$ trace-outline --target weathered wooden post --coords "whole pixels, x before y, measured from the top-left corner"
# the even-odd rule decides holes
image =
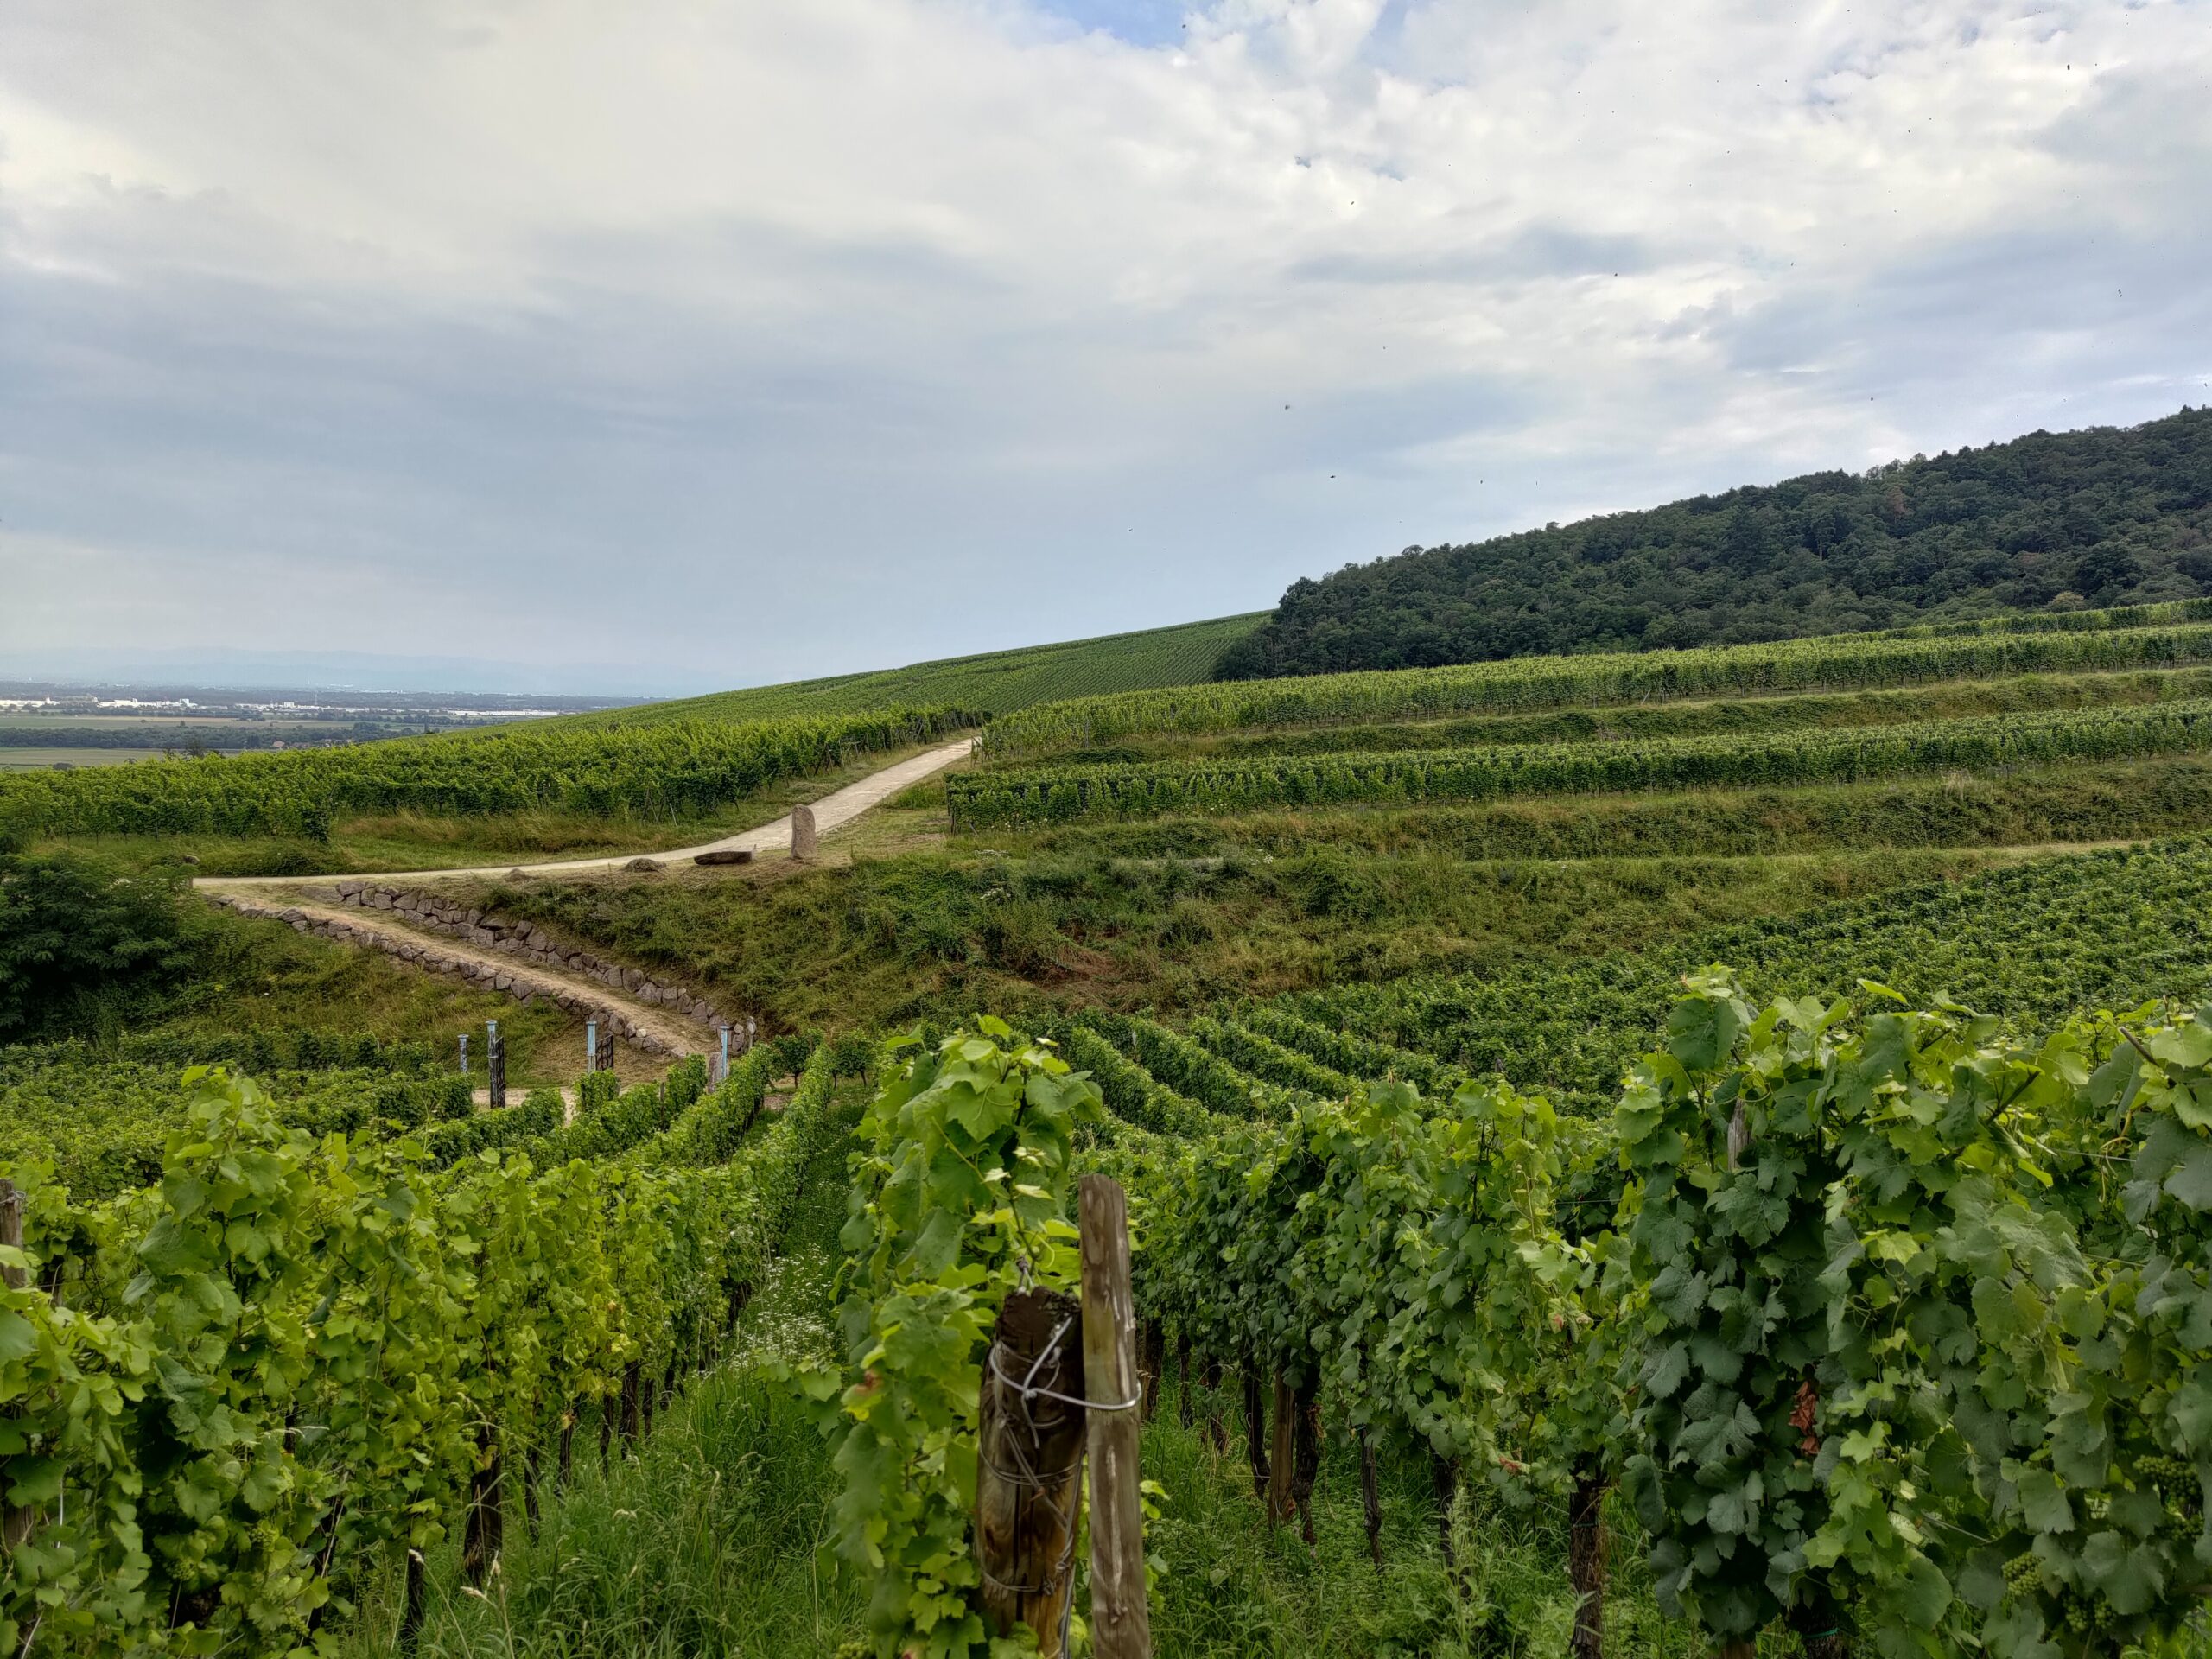
[[[427,1572],[425,1560],[419,1548],[410,1543],[406,1549],[405,1586],[403,1608],[397,1636],[398,1644],[404,1652],[414,1653],[427,1609]]]
[[[1575,1659],[1602,1659],[1604,1610],[1608,1549],[1602,1508],[1608,1485],[1597,1459],[1577,1461],[1568,1508],[1570,1581],[1579,1599],[1570,1649]]]
[[[1148,1659],[1151,1652],[1143,1539],[1140,1457],[1141,1421],[1135,1408],[1143,1391],[1138,1375],[1125,1194],[1115,1180],[1096,1173],[1082,1176],[1078,1184],[1084,1344],[1091,1538],[1091,1637],[1098,1659]]]
[[[997,1635],[1008,1635],[1018,1623],[1035,1631],[1042,1659],[1058,1659],[1066,1652],[1085,1432],[1080,1305],[1065,1294],[1039,1288],[1013,1292],[1003,1305],[982,1374],[975,1538],[985,1619]]]
[[[479,1463],[471,1478],[466,1516],[461,1564],[464,1579],[471,1586],[480,1586],[504,1548],[503,1460],[498,1430],[487,1423],[478,1430]]]
[[[1267,1502],[1270,1523],[1279,1524],[1290,1519],[1294,1509],[1293,1482],[1294,1469],[1294,1426],[1296,1413],[1294,1393],[1283,1370],[1278,1366],[1274,1381],[1270,1475]]]
[[[23,1222],[25,1195],[5,1178],[0,1178],[0,1245],[20,1250],[23,1243]],[[29,1280],[27,1269],[10,1265],[0,1267],[0,1281],[11,1289],[29,1288]]]
[[[20,1251],[23,1244],[24,1194],[10,1181],[0,1177],[0,1245]],[[9,1504],[0,1498],[0,1552],[11,1551],[29,1538],[34,1513],[30,1507]],[[29,1275],[26,1268],[7,1264],[0,1267],[0,1282],[12,1291],[29,1288]]]
[[[1310,1376],[1295,1390],[1294,1465],[1289,1497],[1300,1520],[1302,1541],[1310,1548],[1317,1545],[1310,1501],[1319,1478],[1321,1455],[1321,1427],[1316,1379]]]
[[[487,1105],[493,1109],[504,1109],[506,1103],[504,1050],[496,1020],[487,1020],[486,1062],[487,1072]]]
[[[817,855],[817,837],[815,817],[810,805],[801,804],[794,807],[791,813],[791,857],[795,861],[812,861]]]
[[[1242,1368],[1241,1376],[1244,1410],[1248,1459],[1255,1497],[1265,1503],[1269,1500],[1271,1480],[1264,1394],[1256,1360],[1248,1356]]]

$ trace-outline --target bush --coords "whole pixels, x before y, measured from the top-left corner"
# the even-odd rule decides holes
[[[126,877],[104,860],[65,854],[0,856],[0,1037],[21,1037],[67,1012],[84,1013],[86,1003],[106,1001],[147,983],[172,982],[189,969],[194,956],[181,902],[183,882],[180,875],[151,874]]]

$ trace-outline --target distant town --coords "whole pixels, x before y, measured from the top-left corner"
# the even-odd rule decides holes
[[[232,689],[159,684],[71,685],[43,682],[0,680],[0,771],[75,767],[170,756],[330,747],[625,706],[636,699],[463,692],[406,693],[313,687]]]

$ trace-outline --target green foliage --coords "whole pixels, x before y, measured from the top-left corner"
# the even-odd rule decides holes
[[[1353,1425],[1408,1433],[1438,1454],[1557,1485],[1567,1471],[1553,1425],[1531,1407],[1531,1382],[1556,1368],[1572,1344],[1567,1291],[1580,1270],[1549,1230],[1562,1154],[1552,1109],[1499,1085],[1465,1085],[1446,1103],[1425,1103],[1409,1084],[1364,1085],[1344,1102],[1305,1102],[1282,1122],[1232,1128],[1173,1155],[1164,1174],[1143,1188],[1141,1292],[1146,1308],[1220,1362],[1275,1366],[1340,1400]]]
[[[1283,1088],[1329,1097],[1340,1097],[1351,1093],[1355,1085],[1353,1077],[1233,1020],[1203,1017],[1192,1022],[1191,1033],[1200,1044],[1249,1074]]]
[[[1068,1060],[1099,1085],[1106,1107],[1116,1116],[1142,1128],[1162,1135],[1184,1135],[1204,1133],[1219,1123],[1218,1116],[1157,1080],[1147,1069],[1132,1063],[1097,1031],[1080,1022],[1069,1025],[1064,1039]]]
[[[983,751],[995,761],[1161,734],[1195,734],[1337,721],[1423,719],[1478,711],[1551,710],[1713,696],[1756,696],[1929,684],[2033,673],[2075,673],[2162,667],[2212,660],[2212,602],[2193,601],[2183,606],[2092,613],[2080,621],[2108,626],[2053,628],[2033,626],[2044,619],[2008,617],[1957,631],[1919,628],[1868,634],[1662,652],[1533,656],[1443,668],[1327,674],[1293,680],[1195,686],[1049,703],[994,720],[982,736]]]
[[[619,1099],[622,1091],[619,1077],[612,1071],[596,1071],[583,1074],[577,1085],[576,1115],[578,1121],[607,1109]]]
[[[1623,1153],[1639,1185],[1630,1200],[1631,1269],[1645,1293],[1630,1480],[1663,1598],[1680,1600],[1722,1638],[1745,1639],[1782,1613],[1803,1634],[1854,1623],[1884,1654],[1951,1654],[1980,1642],[2001,1659],[2168,1651],[2200,1611],[2212,1541],[2202,1496],[2212,1477],[2212,1418],[2199,1408],[2212,1357],[2205,1251],[2212,1169],[2212,1020],[2157,1008],[2075,1021],[2037,1041],[2009,1040],[1999,1021],[1957,1011],[1876,1013],[1854,1027],[1847,1005],[1784,1001],[1756,1013],[1719,973],[1696,978],[1669,1022],[1668,1049],[1638,1065],[1618,1113]]]
[[[1294,1103],[1294,1096],[1280,1085],[1247,1073],[1199,1043],[1143,1015],[1122,1015],[1102,1010],[1087,1010],[1078,1019],[1129,1053],[1157,1080],[1211,1112],[1230,1117],[1285,1115]]]
[[[1833,471],[1459,546],[1416,550],[1292,585],[1266,626],[1224,653],[1222,678],[1407,667],[1558,652],[1683,645],[1853,631],[2010,607],[2069,609],[2196,596],[2212,581],[2212,410],[2184,410],[2133,429],[2035,434],[2003,444],[1885,465],[1863,474]]]
[[[728,1320],[734,1288],[752,1282],[791,1214],[801,1171],[830,1126],[827,1059],[810,1065],[789,1106],[741,1163],[718,1161],[731,1137],[701,1132],[654,1156],[642,1145],[620,1163],[550,1167],[485,1152],[438,1173],[418,1140],[357,1141],[285,1128],[254,1086],[210,1071],[168,1147],[160,1185],[104,1206],[72,1211],[42,1169],[8,1168],[33,1194],[27,1251],[7,1263],[32,1270],[36,1288],[0,1292],[0,1485],[38,1512],[0,1580],[0,1644],[21,1648],[34,1626],[89,1652],[308,1651],[309,1621],[331,1595],[325,1568],[397,1542],[425,1548],[448,1529],[471,1477],[505,1438],[525,1445],[575,1401],[604,1395],[625,1363],[661,1366],[699,1351]],[[700,1096],[678,1122],[747,1110],[739,1098]]]
[[[1487,975],[1413,977],[1386,985],[1351,985],[1286,998],[1282,1006],[1310,1022],[1423,1052],[1475,1074],[1501,1073],[1524,1089],[1545,1088],[1578,1111],[1608,1111],[1618,1081],[1675,1005],[1681,977],[1715,960],[1737,963],[1755,995],[1802,995],[1867,976],[1892,985],[1916,1003],[1953,999],[2018,1018],[2051,1023],[2083,1007],[2122,1005],[2148,995],[2196,996],[2204,989],[2212,949],[2212,842],[2191,837],[2140,849],[2084,854],[1994,871],[1965,881],[1929,881],[1783,916],[1689,932],[1638,952],[1527,965]]]
[[[1252,1029],[1341,1073],[1354,1078],[1403,1080],[1433,1094],[1451,1094],[1460,1080],[1430,1056],[1376,1042],[1357,1033],[1324,1027],[1275,1005],[1258,1004],[1245,1010],[1243,1018]]]
[[[172,1064],[90,1058],[73,1045],[50,1049],[0,1050],[0,1158],[41,1161],[52,1167],[54,1179],[80,1199],[101,1199],[159,1179],[168,1141],[187,1119],[200,1087]],[[434,1147],[461,1147],[454,1134],[499,1122],[501,1114],[473,1117],[468,1083],[459,1076],[396,1074],[378,1067],[335,1067],[274,1073],[264,1107],[285,1125],[314,1133],[394,1134],[435,1125],[427,1137]]]
[[[834,1509],[839,1555],[874,1584],[868,1620],[879,1655],[964,1656],[992,1647],[976,1600],[978,1573],[969,1542],[975,1497],[979,1367],[1005,1296],[1025,1282],[1068,1289],[1077,1282],[1076,1230],[1068,1219],[1074,1131],[1103,1116],[1098,1089],[1045,1046],[988,1016],[929,1052],[915,1039],[890,1050],[880,1088],[862,1123],[850,1214],[839,1242],[855,1262],[851,1289],[838,1315],[848,1357],[844,1378],[810,1378],[811,1392],[828,1403],[843,1489]]]
[[[91,1000],[136,983],[168,982],[185,971],[193,960],[188,923],[180,908],[180,878],[144,874],[128,878],[105,862],[66,853],[41,856],[0,856],[0,1039],[28,1033]]]
[[[47,834],[177,834],[327,836],[334,818],[347,813],[405,810],[445,817],[480,817],[554,807],[599,818],[671,818],[702,815],[779,779],[827,770],[852,757],[930,740],[975,724],[976,715],[953,708],[901,708],[815,720],[782,719],[745,724],[626,716],[587,723],[552,721],[346,747],[20,774],[0,779],[0,812]]]
[[[946,779],[953,823],[963,831],[1000,824],[1190,812],[1239,812],[1263,807],[1489,799],[1522,795],[1786,785],[1853,780],[1956,767],[1997,767],[2069,760],[2199,753],[2212,749],[2212,700],[2150,707],[1984,716],[1859,730],[1518,746],[1459,750],[1002,771],[955,776]]]
[[[1863,728],[1993,715],[2152,704],[2212,697],[2212,667],[2019,673],[1991,679],[1944,679],[1907,686],[1830,691],[1772,691],[1739,696],[1688,697],[1518,712],[1459,714],[1431,719],[1334,721],[1317,725],[1249,728],[1219,733],[1159,733],[1122,737],[1112,746],[1041,757],[1067,764],[1131,763],[1161,759],[1234,760],[1281,754],[1372,753],[1397,750],[1451,750],[1485,745],[1637,740]],[[1039,763],[1024,756],[993,763],[1014,767]]]

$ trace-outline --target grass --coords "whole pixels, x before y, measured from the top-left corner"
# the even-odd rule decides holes
[[[1969,874],[2005,856],[1974,851],[1859,852],[1747,860],[1696,856],[1558,862],[1468,860],[1418,850],[1398,856],[1322,845],[1285,857],[1128,858],[1092,851],[1033,856],[918,853],[817,870],[771,866],[756,879],[714,880],[671,874],[477,885],[470,900],[537,922],[556,936],[648,969],[674,969],[719,1006],[759,1010],[774,1027],[841,1029],[990,1007],[1009,1012],[1093,1004],[1187,1012],[1219,1000],[1424,972],[1491,971],[1518,963],[1601,953],[1719,921],[1777,914],[1912,880]]]
[[[757,1010],[776,1027],[832,1028],[967,1013],[1095,1005],[1188,1013],[1222,999],[1440,972],[1491,973],[1621,951],[1720,923],[1780,915],[1933,877],[1954,878],[2046,853],[2212,827],[2212,758],[2171,760],[1793,789],[1561,799],[1421,809],[1356,808],[1056,829],[946,840],[941,792],[917,788],[829,843],[818,868],[771,861],[743,870],[474,884],[472,898],[601,953],[681,976],[722,1005]]]
[[[860,713],[896,707],[952,705],[997,714],[1065,697],[1189,684],[1208,680],[1222,652],[1264,622],[1269,613],[1261,613],[919,664],[907,667],[735,690],[621,711],[624,721],[691,718],[747,720],[795,715]],[[581,715],[563,718],[598,721],[607,716]]]

